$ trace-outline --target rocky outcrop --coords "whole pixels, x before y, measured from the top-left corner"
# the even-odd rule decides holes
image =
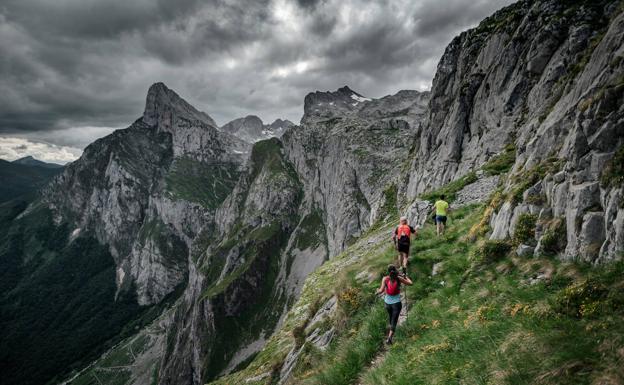
[[[565,218],[565,258],[597,262],[616,258],[623,247],[621,223],[622,210],[613,199],[621,201],[622,185],[600,183],[616,152],[624,145],[622,62],[624,22],[621,5],[618,1],[578,2],[572,5],[556,1],[521,1],[496,13],[474,29],[463,33],[452,41],[441,60],[433,84],[426,125],[417,138],[417,151],[412,159],[411,174],[406,189],[407,197],[413,197],[430,188],[439,186],[480,167],[510,144],[515,146],[517,153],[515,164],[504,190],[508,196],[520,193],[541,181],[541,192],[522,196],[520,202],[511,198],[498,209],[492,220],[493,238],[513,236],[514,221],[523,213],[542,213],[541,225],[560,217]]]
[[[179,159],[186,159],[187,166],[224,167],[235,170],[242,167],[244,155],[250,146],[234,137],[217,131],[211,118],[204,113],[197,111],[160,82],[149,88],[144,116],[126,130],[119,130],[87,147],[82,157],[67,167],[63,174],[52,183],[44,194],[44,198],[57,215],[57,222],[68,221],[77,229],[94,231],[100,242],[108,245],[118,267],[117,280],[118,290],[136,290],[140,305],[157,303],[187,279],[187,255],[195,236],[205,227],[212,226],[214,211],[211,207],[197,203],[179,184],[189,182],[174,179]]]
[[[397,212],[398,186],[402,184],[413,139],[418,132],[429,94],[412,91],[405,91],[379,99],[366,98],[345,86],[334,92],[315,92],[306,96],[301,125],[292,128],[282,137],[287,156],[293,164],[304,184],[307,198],[323,211],[330,256],[339,253],[379,218]]]

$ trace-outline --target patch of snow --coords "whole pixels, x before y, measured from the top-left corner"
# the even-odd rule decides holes
[[[352,103],[352,106],[356,106],[360,103],[358,102],[354,102],[356,103]]]
[[[335,104],[334,102],[330,102],[329,105],[332,106]]]
[[[358,102],[362,102],[371,101],[372,99],[360,96],[355,94],[351,94],[351,98],[357,101]]]

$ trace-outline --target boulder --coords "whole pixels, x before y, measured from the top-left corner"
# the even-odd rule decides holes
[[[529,245],[523,244],[522,244],[518,246],[516,250],[516,254],[521,257],[530,257],[534,255],[535,247]]]
[[[412,204],[406,209],[405,215],[408,219],[408,222],[413,226],[423,226],[426,222],[432,210],[433,205],[428,201],[417,199],[412,202]]]

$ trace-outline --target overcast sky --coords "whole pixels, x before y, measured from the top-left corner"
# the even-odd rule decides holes
[[[304,95],[314,90],[334,90],[345,85],[366,96],[379,97],[405,89],[429,90],[437,63],[446,46],[454,36],[512,1],[508,0],[404,0],[371,1],[353,0],[257,0],[253,1],[233,0],[199,1],[192,0],[0,0],[0,158],[11,159],[36,152],[45,160],[65,163],[76,157],[87,144],[117,128],[126,127],[142,114],[147,88],[154,82],[162,81],[199,109],[209,114],[221,125],[235,118],[255,113],[268,123],[279,117],[298,122],[302,115]]]

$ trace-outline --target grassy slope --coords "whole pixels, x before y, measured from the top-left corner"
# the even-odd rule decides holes
[[[239,176],[239,172],[235,164],[221,163],[215,163],[211,164],[199,162],[189,158],[182,157],[175,160],[170,171],[165,178],[166,182],[167,190],[172,197],[198,203],[207,208],[214,209],[218,207],[233,189]]]
[[[564,263],[552,258],[521,259],[512,254],[481,256],[478,249],[483,240],[469,241],[466,235],[472,226],[480,221],[485,206],[470,206],[456,211],[452,217],[448,234],[441,240],[435,239],[433,225],[427,224],[413,246],[411,274],[417,283],[407,291],[411,307],[408,319],[398,330],[395,344],[385,352],[382,344],[386,316],[381,303],[372,295],[385,266],[392,261],[394,253],[386,240],[393,223],[387,223],[366,235],[343,253],[325,264],[308,278],[301,296],[281,328],[271,339],[264,350],[243,370],[218,380],[215,384],[243,383],[246,379],[266,373],[271,374],[249,384],[268,384],[276,382],[277,371],[295,341],[292,332],[309,318],[309,309],[336,293],[339,300],[338,310],[331,321],[339,332],[326,352],[305,345],[290,383],[331,384],[602,384],[621,384],[624,380],[621,364],[624,359],[624,324],[621,319],[624,308],[624,264],[620,263],[592,269],[575,263]],[[432,264],[443,261],[440,275],[430,277]],[[358,280],[354,277],[361,271],[369,271],[375,280]],[[373,368],[368,365],[377,354],[382,357]]]

